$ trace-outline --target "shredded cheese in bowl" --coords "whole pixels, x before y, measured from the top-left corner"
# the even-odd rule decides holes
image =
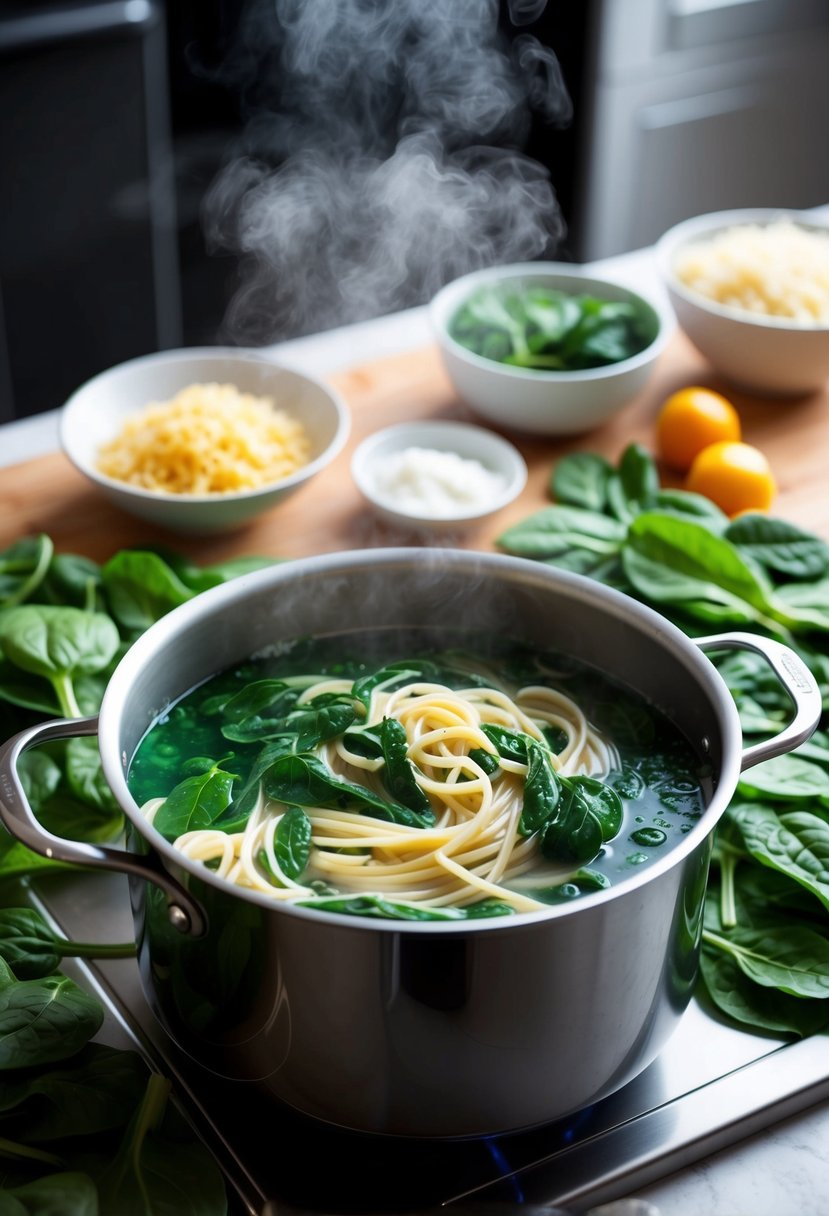
[[[762,316],[788,319],[807,326],[829,326],[829,237],[782,218],[766,225],[750,224],[734,226],[707,239],[694,241],[676,255],[673,270],[684,286],[725,307]]]
[[[274,399],[243,392],[231,384],[206,383],[187,386],[166,403],[152,402],[125,422],[118,436],[98,450],[97,469],[110,478],[156,492],[199,495],[219,495],[260,488],[286,478],[310,461],[311,442],[302,424],[283,409],[276,408]]]

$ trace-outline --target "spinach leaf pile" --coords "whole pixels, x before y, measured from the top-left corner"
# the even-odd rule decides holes
[[[131,643],[156,620],[203,590],[253,569],[271,564],[272,559],[246,558],[210,567],[199,567],[169,551],[121,550],[102,566],[82,556],[55,553],[51,539],[44,534],[21,540],[0,555],[0,731],[5,738],[43,718],[87,716],[97,712],[110,674]],[[74,840],[99,841],[117,837],[122,825],[122,815],[102,775],[96,741],[83,737],[30,750],[21,757],[20,775],[33,811],[46,827]],[[0,876],[55,868],[60,864],[32,854],[3,833],[0,837]]]
[[[593,452],[566,456],[555,466],[548,485],[553,503],[506,530],[495,542],[505,551],[588,576],[624,592],[662,613],[691,637],[736,627],[782,640],[799,654],[818,680],[825,710],[829,709],[829,544],[785,520],[750,512],[731,520],[708,500],[682,490],[662,489],[656,462],[640,444],[630,444],[616,465]],[[822,728],[794,752],[762,763],[745,773],[716,834],[714,862],[706,903],[701,964],[703,990],[723,1014],[750,1028],[799,1037],[829,1026],[829,731]],[[760,656],[743,651],[713,658],[737,704],[744,733],[752,743],[778,732],[792,714],[788,698]]]
[[[643,350],[656,337],[656,316],[629,302],[603,300],[587,294],[571,294],[530,283],[519,287],[485,286],[473,293],[449,322],[449,333],[460,345],[485,358],[518,367],[547,371],[572,371],[605,366],[629,358]]]
[[[0,911],[0,1214],[14,1216],[58,1211],[79,1216],[120,1216],[127,1211],[197,1213],[201,1216],[226,1216],[227,1200],[223,1178],[211,1155],[169,1100],[170,1081],[148,1069],[138,1053],[92,1041],[104,1022],[101,1002],[56,968],[62,957],[96,954],[128,955],[134,946],[87,947],[57,936],[34,908],[13,906]],[[8,895],[8,879],[0,885],[0,895]]]
[[[55,933],[36,909],[27,905],[26,881],[62,866],[32,852],[0,829],[0,1216],[57,1211],[85,1216],[121,1216],[126,1211],[188,1213],[217,1216],[228,1212],[224,1182],[212,1157],[169,1099],[170,1082],[149,1070],[139,1055],[94,1041],[105,1016],[100,1002],[59,970],[63,958],[124,957],[134,954],[134,943],[103,945],[72,942]],[[5,737],[43,718],[87,716],[97,712],[110,673],[127,648],[154,620],[207,588],[271,561],[252,557],[203,569],[168,551],[124,550],[101,566],[81,556],[56,553],[48,535],[22,539],[0,555],[0,729]],[[24,752],[19,771],[33,810],[44,825],[67,838],[96,841],[112,839],[122,831],[122,816],[102,776],[96,741],[81,737]]]

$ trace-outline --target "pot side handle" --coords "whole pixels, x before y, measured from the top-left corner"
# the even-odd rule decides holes
[[[162,889],[168,899],[168,914],[172,925],[181,932],[195,937],[203,935],[206,928],[205,915],[197,902],[151,855],[145,859],[122,850],[58,837],[45,829],[36,818],[30,806],[17,771],[17,763],[23,752],[34,746],[60,739],[97,734],[98,718],[93,716],[79,719],[57,719],[38,724],[17,734],[0,746],[0,821],[14,838],[38,854],[61,862],[122,872],[142,878]]]
[[[822,710],[822,700],[820,690],[813,674],[794,651],[776,640],[749,633],[732,632],[692,640],[704,652],[715,650],[744,649],[754,651],[764,657],[793,702],[795,712],[792,719],[783,730],[769,739],[745,748],[742,753],[741,766],[742,771],[762,761],[793,750],[812,735],[819,722]]]

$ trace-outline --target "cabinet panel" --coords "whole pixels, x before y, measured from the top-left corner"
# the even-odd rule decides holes
[[[825,117],[829,110],[829,34],[820,31],[794,47],[789,40],[785,54],[750,57],[671,76],[643,77],[626,85],[597,84],[587,167],[581,187],[581,256],[587,261],[651,244],[673,223],[696,214],[739,206],[810,207],[829,200],[829,162],[825,155]]]

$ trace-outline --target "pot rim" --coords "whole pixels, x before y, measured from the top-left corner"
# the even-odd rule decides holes
[[[710,836],[733,796],[741,769],[742,731],[737,708],[723,680],[705,654],[678,627],[652,609],[619,591],[582,576],[522,557],[453,548],[390,547],[350,550],[291,560],[248,573],[201,593],[156,621],[132,644],[111,675],[100,707],[98,736],[103,772],[120,806],[137,832],[173,870],[183,871],[220,892],[281,913],[361,931],[428,934],[468,934],[510,927],[528,927],[566,918],[630,895],[684,863]],[[345,573],[359,566],[437,564],[443,561],[479,573],[499,571],[518,580],[564,590],[569,596],[600,603],[610,615],[635,622],[660,645],[675,649],[687,669],[708,695],[722,737],[723,759],[709,803],[687,835],[660,858],[608,888],[539,910],[477,920],[423,922],[360,917],[274,901],[262,892],[229,884],[197,861],[187,858],[147,822],[127,785],[126,776],[132,757],[121,751],[120,723],[129,706],[129,691],[136,677],[165,642],[268,583],[277,591],[280,585],[308,575]]]

